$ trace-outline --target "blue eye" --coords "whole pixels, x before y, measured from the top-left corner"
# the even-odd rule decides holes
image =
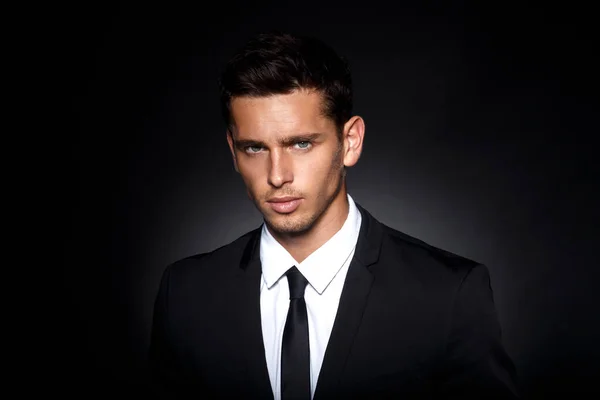
[[[309,146],[311,143],[307,141],[296,142],[297,145],[301,144],[305,144],[308,146],[300,146],[301,149],[305,149],[309,148]]]
[[[251,146],[245,146],[244,151],[248,154],[257,154],[261,152],[264,148],[261,146],[257,145],[253,145]],[[293,146],[297,146],[296,149],[305,150],[309,150],[312,146],[312,142],[310,141],[298,141],[293,144]]]
[[[259,149],[260,151],[261,147],[259,146],[249,146],[246,148],[247,152],[250,149]],[[251,153],[256,153],[259,151],[249,151]]]

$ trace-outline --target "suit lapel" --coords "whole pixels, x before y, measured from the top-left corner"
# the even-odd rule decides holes
[[[273,399],[273,394],[267,368],[262,332],[260,308],[260,290],[261,268],[259,247],[260,243],[261,227],[249,233],[250,239],[245,249],[240,265],[240,272],[237,277],[240,309],[239,318],[240,322],[237,327],[240,331],[240,337],[242,338],[241,351],[243,351],[246,365],[249,391],[248,398]]]
[[[362,319],[363,311],[366,305],[373,280],[373,276],[368,267],[378,260],[382,237],[382,226],[360,205],[356,204],[362,218],[360,230],[355,252],[349,268],[342,292],[338,309],[330,338],[327,346],[318,380],[314,400],[335,397],[341,376],[355,336],[359,328]]]

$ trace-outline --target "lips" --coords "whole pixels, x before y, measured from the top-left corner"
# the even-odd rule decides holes
[[[271,203],[287,202],[299,199],[299,198],[292,197],[290,196],[286,196],[288,197],[272,198],[268,200],[267,201]]]
[[[267,201],[272,209],[277,212],[283,214],[287,214],[291,213],[296,210],[302,201],[302,198],[286,197],[279,198],[273,198]]]

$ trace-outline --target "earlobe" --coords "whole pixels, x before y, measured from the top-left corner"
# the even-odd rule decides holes
[[[235,171],[239,173],[239,170],[237,164],[237,160],[234,152],[233,159],[234,167]]]
[[[236,156],[233,137],[230,130],[226,130],[226,136],[229,148],[232,155],[234,166],[235,171],[239,173],[239,169],[238,169]]]

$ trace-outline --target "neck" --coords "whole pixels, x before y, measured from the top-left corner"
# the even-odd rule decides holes
[[[308,231],[304,232],[300,235],[286,234],[275,232],[267,227],[273,236],[290,254],[294,259],[300,263],[337,233],[342,227],[348,217],[349,209],[349,204],[346,193],[345,186],[338,194],[334,200],[323,213],[315,222]]]

